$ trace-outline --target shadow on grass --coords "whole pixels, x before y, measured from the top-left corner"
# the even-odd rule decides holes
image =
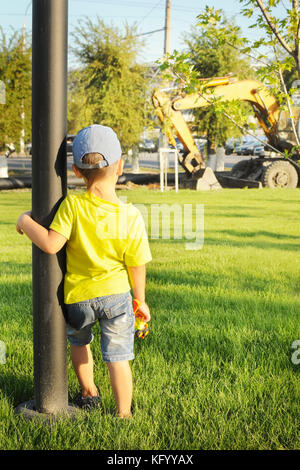
[[[31,322],[32,306],[32,285],[31,281],[18,281],[12,282],[5,279],[0,284],[0,310],[1,312],[0,323],[5,329],[5,333],[15,334],[15,330],[17,326],[16,323],[20,322],[19,335],[24,336],[24,328],[27,328],[29,320]],[[16,275],[15,271],[13,274]],[[2,335],[4,334],[2,330]]]
[[[297,251],[300,249],[300,244],[288,243],[274,243],[274,239],[277,240],[299,240],[300,243],[300,237],[296,235],[283,234],[260,230],[256,231],[240,231],[232,229],[233,230],[208,230],[208,233],[214,233],[222,235],[222,234],[234,237],[239,237],[248,239],[262,236],[264,237],[268,237],[271,239],[270,241],[264,240],[239,241],[231,239],[222,240],[221,238],[215,238],[211,236],[205,236],[204,244],[213,245],[215,244],[222,245],[238,247],[240,246],[242,247],[246,246],[249,247],[286,250]]]
[[[252,241],[241,241],[229,239],[223,240],[221,238],[217,238],[209,237],[205,236],[204,242],[204,246],[207,245],[214,245],[230,247],[238,247],[242,248],[247,247],[263,249],[274,249],[288,251],[296,251],[298,252],[300,248],[300,244],[282,243],[277,243],[260,240]],[[245,234],[242,235],[245,236]]]
[[[255,219],[264,217],[262,214],[258,215],[254,214],[256,215],[242,213],[238,213],[234,212],[234,213],[225,211],[227,212],[214,213],[208,212],[207,211],[207,215],[210,217],[216,217],[221,218],[219,217],[232,218],[255,218]]]
[[[234,230],[218,230],[213,232],[220,233],[221,233],[229,235],[249,238],[247,237],[263,236],[278,239],[284,239],[299,240],[300,242],[300,236],[294,235],[290,235],[277,233],[265,231],[255,231],[249,232],[243,231],[239,231],[232,229]],[[214,231],[209,231],[212,232]]]
[[[211,310],[220,316],[224,316],[224,322],[226,317],[235,322],[239,320],[239,312],[251,320],[251,311],[257,318],[261,317],[263,323],[273,322],[279,317],[281,322],[286,320],[287,324],[295,316],[299,306],[297,296],[289,297],[290,291],[298,292],[298,286],[297,279],[281,278],[272,277],[267,279],[261,274],[246,274],[237,270],[233,272],[204,272],[192,266],[183,273],[179,270],[158,268],[149,269],[147,276],[149,283],[148,291],[149,297],[152,301],[153,309],[172,312],[170,318],[171,322],[174,313],[185,314],[191,309],[195,312],[199,307],[199,314],[206,310]],[[189,288],[193,289],[188,296]]]
[[[281,199],[277,199],[267,198],[263,200],[264,204],[266,202],[276,203],[280,203],[285,205],[286,208],[288,205],[297,204],[298,206],[299,202],[299,199],[291,200]],[[280,190],[279,187],[277,190],[281,191]],[[296,191],[298,190],[299,192],[299,189],[296,189]],[[285,189],[282,190],[285,191]]]
[[[253,238],[259,234],[250,232],[247,236],[247,232],[240,232],[235,233],[234,231],[216,231],[220,236],[219,238],[211,236],[204,235],[204,241],[203,245],[199,244],[199,250],[193,250],[195,253],[200,251],[200,249],[205,249],[205,245],[219,246],[223,246],[227,248],[233,247],[242,248],[248,247],[264,249],[275,249],[287,251],[299,251],[300,247],[300,244],[288,243],[275,243],[272,241],[257,240],[253,241],[245,240],[236,240],[229,238],[224,239],[221,237],[222,233],[225,235],[238,236],[248,238]],[[153,244],[164,242],[170,244],[179,245],[181,244],[184,251],[186,250],[185,244],[196,242],[196,239],[172,239],[172,233],[170,239],[162,238],[153,238],[149,237],[149,241]],[[285,239],[284,235],[278,237],[274,234],[270,234],[270,238],[272,236],[279,239]],[[293,239],[297,240],[300,237],[292,236],[286,236],[286,239]]]
[[[13,402],[14,407],[21,403],[33,399],[33,378],[25,373],[14,373],[9,367],[9,361],[7,364],[1,366],[3,370],[1,371],[0,382],[0,387],[1,391],[5,397],[9,400]]]
[[[228,272],[220,271],[209,272],[201,270],[197,265],[191,266],[184,271],[173,269],[154,268],[149,268],[147,275],[147,279],[159,286],[167,286],[174,289],[174,294],[180,295],[180,287],[199,287],[199,292],[204,288],[224,288],[234,293],[234,295],[240,295],[246,298],[250,295],[255,295],[255,293],[274,294],[280,294],[287,295],[292,292],[299,293],[299,286],[298,279],[288,275],[284,278],[271,277],[267,278],[259,274],[247,274],[236,269]],[[186,303],[190,299],[185,299]]]

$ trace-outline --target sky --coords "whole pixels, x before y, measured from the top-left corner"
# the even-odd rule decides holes
[[[125,22],[130,24],[136,23],[139,34],[147,33],[164,27],[165,19],[165,10],[166,0],[69,0],[69,44],[73,44],[71,34],[79,20],[87,16],[92,19],[98,15],[105,23],[114,25],[122,29]],[[197,24],[196,16],[204,10],[206,5],[213,6],[217,9],[221,7],[229,18],[234,18],[236,23],[250,39],[256,39],[257,31],[247,28],[254,21],[247,19],[240,14],[241,6],[238,0],[191,0],[171,0],[171,50],[182,50],[184,46],[183,36],[189,32],[192,25]],[[31,10],[31,1],[27,0],[0,0],[0,23],[6,33],[11,26],[15,29],[21,29],[25,22],[27,31],[31,32],[32,15]],[[139,54],[138,60],[143,63],[154,62],[163,56],[164,44],[164,30],[148,35],[144,35],[145,45]],[[69,58],[69,66],[75,65],[75,60],[70,53]]]

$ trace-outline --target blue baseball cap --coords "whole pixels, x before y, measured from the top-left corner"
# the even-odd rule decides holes
[[[79,131],[74,140],[72,148],[75,165],[79,168],[84,169],[102,168],[111,165],[121,158],[122,152],[119,140],[115,132],[110,127],[97,124],[93,124]],[[82,162],[83,156],[89,153],[99,153],[105,159],[95,164],[86,164]]]

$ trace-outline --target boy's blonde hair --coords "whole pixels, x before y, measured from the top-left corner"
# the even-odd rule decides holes
[[[85,169],[79,168],[77,167],[80,172],[87,180],[89,182],[94,181],[95,177],[103,179],[107,177],[112,175],[114,172],[116,163],[106,167],[100,168],[89,169]],[[104,160],[104,158],[101,154],[97,153],[88,153],[82,158],[82,162],[86,164],[90,164],[92,165]]]

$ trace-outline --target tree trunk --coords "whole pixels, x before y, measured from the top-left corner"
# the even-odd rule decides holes
[[[134,146],[132,150],[132,172],[134,173],[138,173],[140,172],[139,163],[139,156],[138,147],[136,146]]]
[[[300,79],[300,49],[298,46],[298,49],[295,55],[294,56],[295,63],[298,77],[299,81]]]

